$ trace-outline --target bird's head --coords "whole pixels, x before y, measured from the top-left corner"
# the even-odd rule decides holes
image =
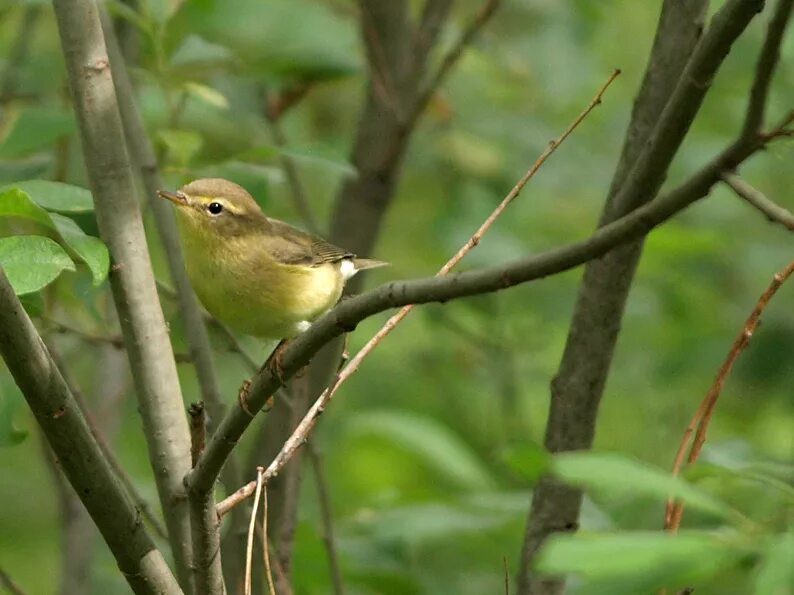
[[[222,178],[207,178],[193,181],[174,192],[162,190],[158,191],[158,196],[168,200],[175,204],[179,223],[184,232],[205,237],[216,237],[227,238],[236,237],[260,230],[266,219],[259,206],[250,194],[240,186]]]

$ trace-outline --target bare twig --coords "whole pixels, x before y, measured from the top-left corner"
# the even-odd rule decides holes
[[[167,526],[180,583],[189,590],[192,561],[189,514],[182,477],[190,470],[189,436],[177,373],[165,320],[159,304],[128,154],[125,148],[125,138],[97,4],[88,0],[54,0],[54,8],[69,79],[74,108],[79,124],[86,167],[95,203],[95,209],[101,237],[108,247],[113,265],[109,276],[135,384],[152,466]]]
[[[778,223],[784,226],[789,230],[794,231],[794,214],[774,202],[768,198],[762,193],[740,178],[737,174],[726,173],[722,176],[722,180],[740,197],[763,214],[769,221]]]
[[[0,585],[5,589],[12,595],[26,595],[24,591],[18,585],[8,574],[8,573],[0,567]]]
[[[265,471],[265,482],[275,476],[303,443],[319,417],[338,389],[357,369],[370,352],[410,313],[414,306],[407,305],[387,321],[384,325],[346,365],[336,376],[333,382],[318,398],[312,407]],[[552,141],[530,168],[479,228],[448,262],[440,270],[436,277],[444,276],[466,256],[472,249],[478,245],[484,235],[512,201],[517,197],[525,186],[560,145],[601,101],[603,94],[620,73],[617,69],[610,76],[588,105],[559,137]],[[239,502],[241,494],[238,489],[230,502]],[[248,496],[253,488],[251,481],[248,485]],[[223,510],[228,510],[228,506],[224,506]]]
[[[504,577],[504,591],[505,595],[509,595],[510,591],[509,580],[509,570],[507,558],[506,556],[503,557]]]
[[[270,561],[270,557],[268,543],[268,504],[267,487],[263,486],[263,510],[262,533],[262,539],[263,559],[266,578],[270,595],[276,595]]]
[[[749,343],[760,322],[760,318],[772,298],[783,284],[794,272],[794,260],[787,267],[775,274],[771,283],[760,297],[739,334],[736,338],[713,383],[686,429],[674,461],[672,474],[676,476],[680,473],[685,457],[688,464],[696,463],[706,438],[706,433],[724,384],[736,361]],[[668,532],[675,533],[679,528],[684,509],[684,503],[669,500],[666,507],[665,528]],[[690,439],[694,432],[694,437],[690,447]],[[688,456],[686,453],[689,446]]]
[[[253,544],[256,521],[256,514],[258,509],[260,497],[263,486],[263,473],[264,469],[261,467],[257,467],[257,477],[255,491],[255,495],[251,513],[247,540],[246,555],[245,574],[244,591],[245,595],[251,595],[252,591],[252,570]],[[266,532],[264,538],[264,547],[267,548]]]
[[[70,324],[59,321],[49,318],[44,318],[46,324],[51,327],[53,331],[66,334],[71,334],[82,340],[89,344],[98,345],[105,343],[109,344],[117,348],[124,348],[124,339],[120,336],[111,336],[97,335],[70,325]]]
[[[344,595],[345,590],[338,558],[338,554],[334,535],[333,514],[327,480],[322,459],[313,441],[308,441],[307,450],[314,474],[322,525],[322,535],[328,558],[329,568],[335,595]]]

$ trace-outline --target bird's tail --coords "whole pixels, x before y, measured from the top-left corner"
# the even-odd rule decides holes
[[[376,268],[391,265],[388,262],[371,259],[359,258],[354,258],[353,262],[355,267],[357,271],[362,270]]]

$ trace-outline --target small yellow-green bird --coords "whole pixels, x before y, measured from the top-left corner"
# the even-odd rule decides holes
[[[269,339],[285,339],[306,331],[313,321],[333,307],[340,298],[345,282],[360,270],[384,266],[385,262],[360,258],[348,251],[264,214],[251,195],[243,187],[224,179],[197,179],[175,192],[159,191],[157,195],[176,204],[177,218],[188,276],[203,306],[214,316],[238,332]]]

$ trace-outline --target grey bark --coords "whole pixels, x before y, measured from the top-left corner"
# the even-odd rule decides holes
[[[190,468],[188,431],[175,364],[165,323],[158,299],[148,253],[120,116],[106,49],[96,3],[89,0],[54,0],[55,13],[65,59],[75,112],[78,120],[87,172],[95,202],[95,210],[101,236],[108,247],[112,263],[110,280],[135,384],[152,466],[175,560],[180,583],[190,592],[191,545],[188,506],[182,479]]]
[[[140,172],[144,190],[152,210],[176,292],[176,296],[201,394],[208,411],[212,426],[224,416],[226,406],[219,390],[212,349],[202,314],[185,269],[181,245],[171,205],[157,197],[157,190],[165,188],[160,172],[155,152],[138,109],[132,84],[110,20],[105,11],[101,10],[100,14],[106,38],[126,141],[131,156]],[[202,512],[214,508],[213,491],[188,495],[196,501],[192,504],[191,520],[192,544],[206,546],[210,550],[195,552],[195,570],[204,584],[197,586],[197,591],[212,593],[222,585],[222,564],[219,545],[219,535],[210,535],[220,529],[217,521]],[[228,493],[232,492],[241,481],[237,458],[232,456],[224,467],[221,479]],[[235,560],[241,560],[245,551],[233,547],[228,553]],[[232,522],[244,522],[239,513],[232,515]],[[203,591],[209,585],[213,586],[210,591]]]
[[[181,590],[163,557],[146,532],[139,514],[127,497],[122,486],[105,458],[75,400],[4,274],[0,268],[0,353],[24,396],[67,478],[94,521],[133,591],[142,595],[182,595]]]

